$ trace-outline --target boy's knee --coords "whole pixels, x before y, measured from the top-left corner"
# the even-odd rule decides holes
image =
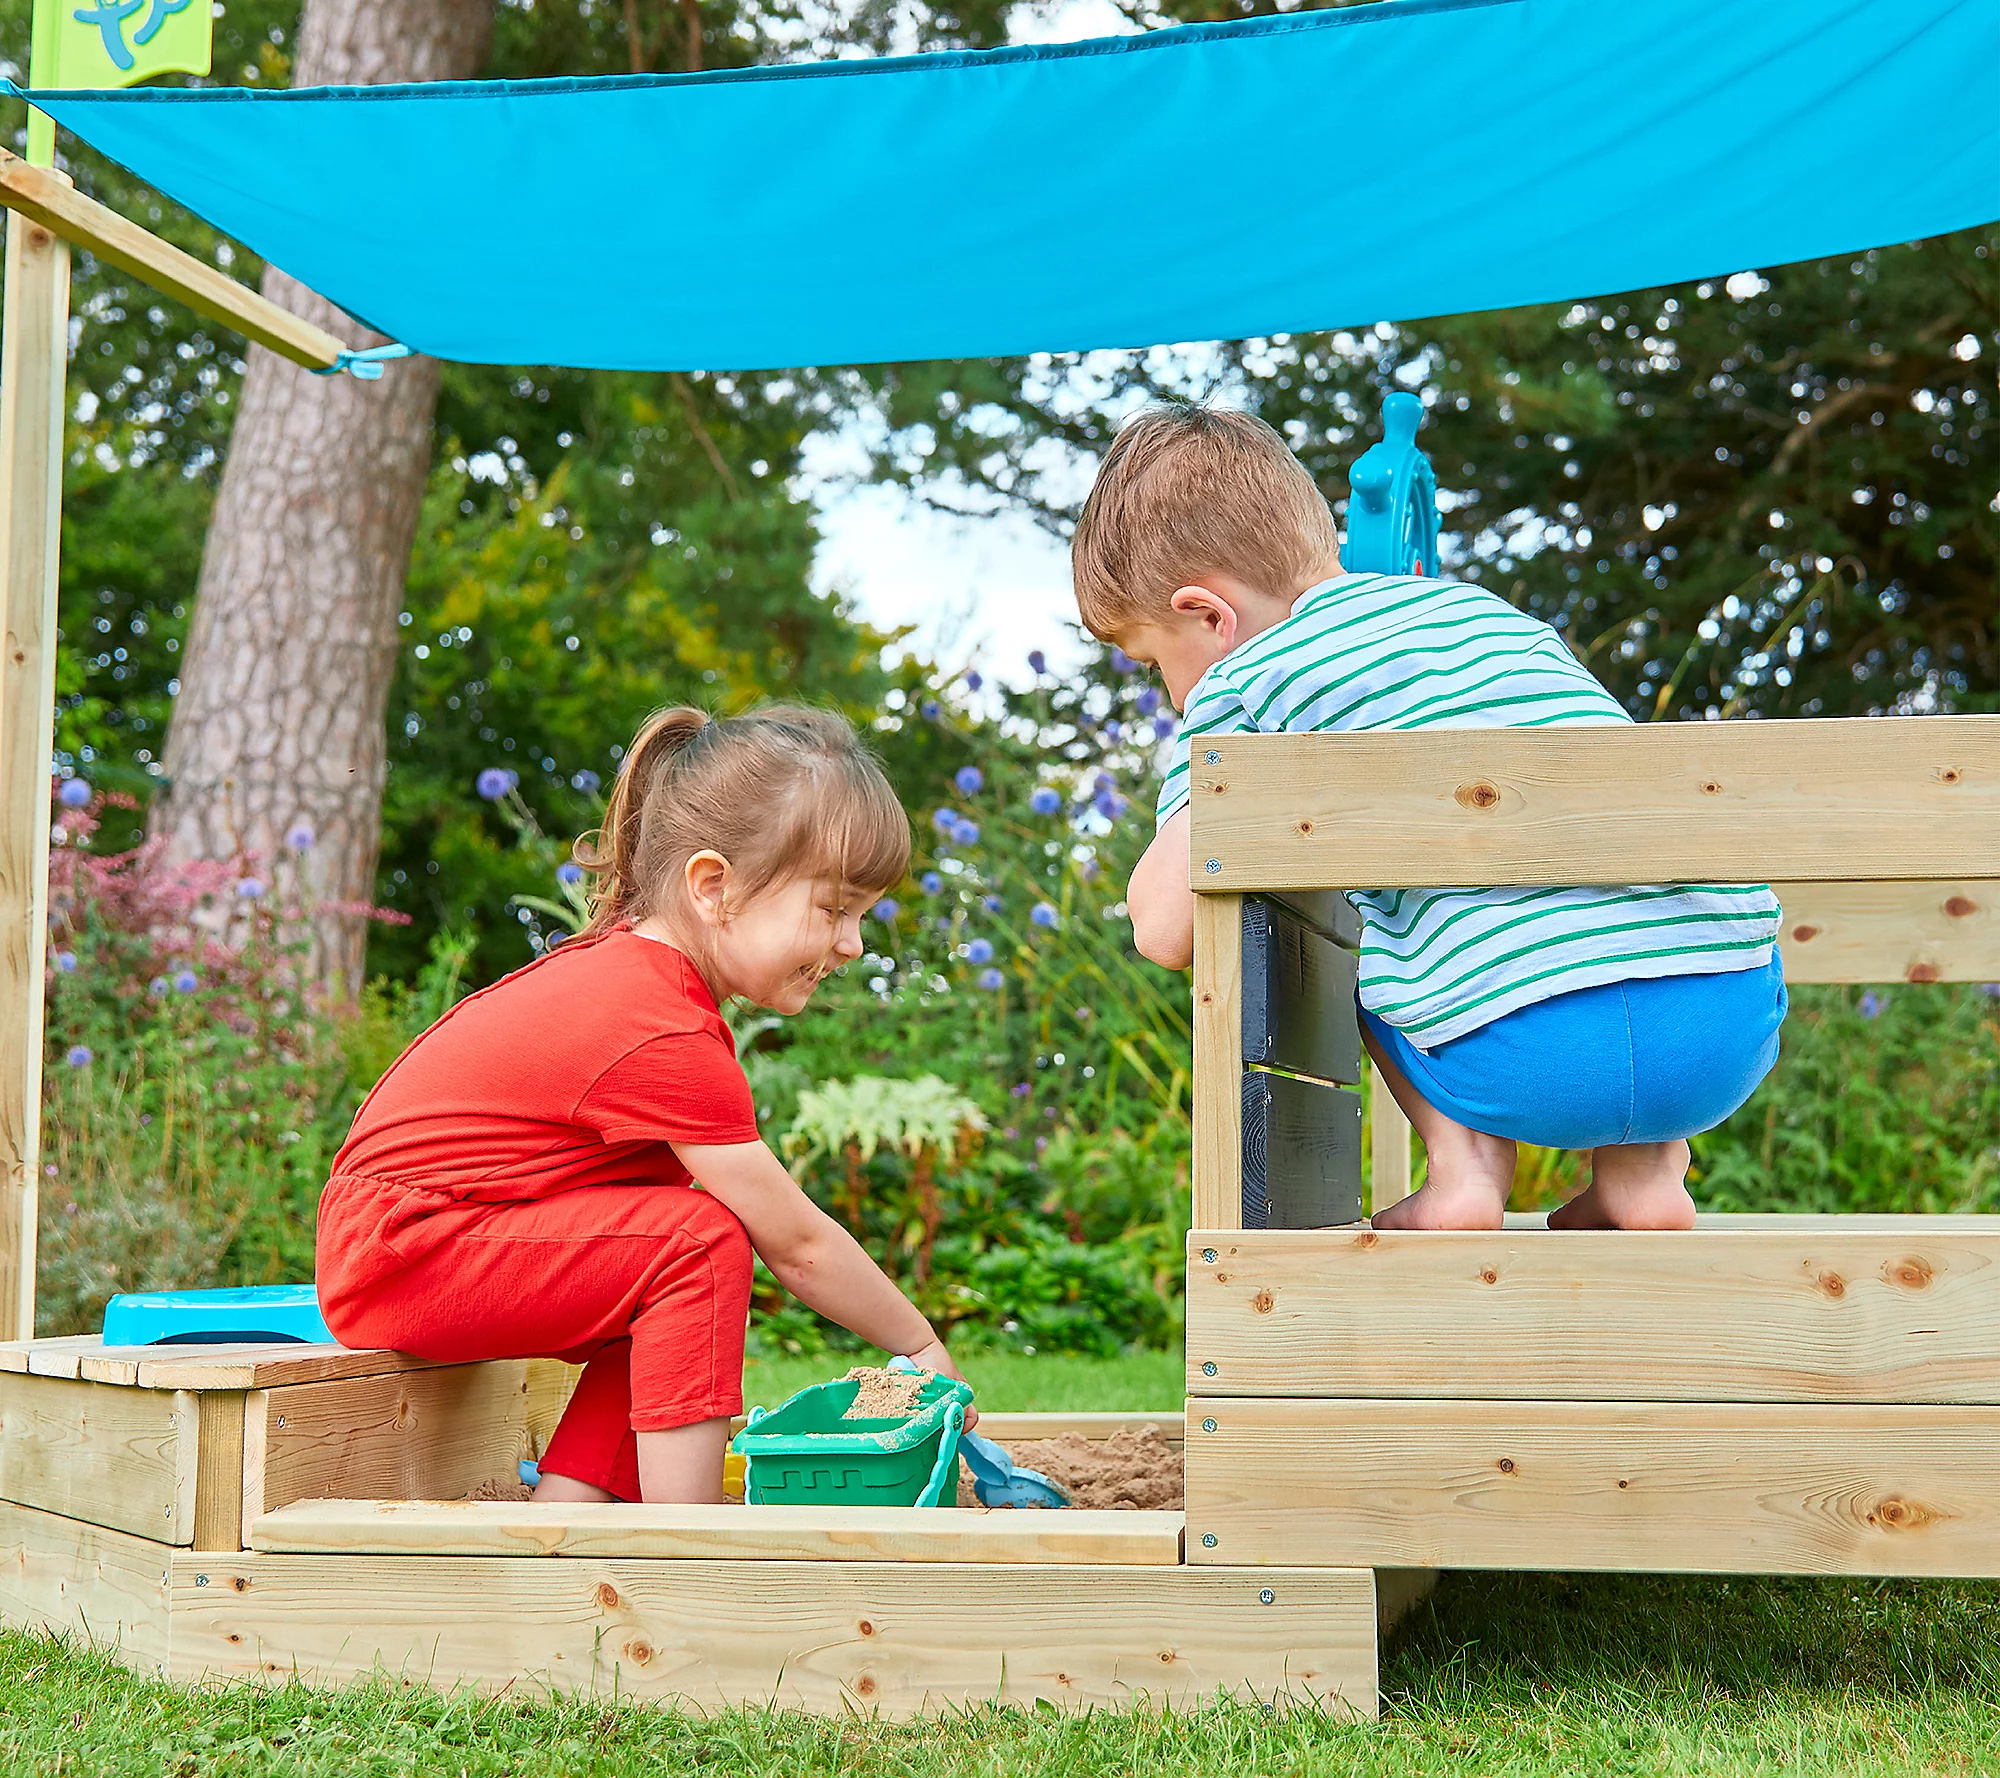
[[[753,1251],[749,1236],[737,1216],[718,1200],[703,1193],[696,1193],[697,1204],[682,1224],[686,1236],[701,1247],[712,1265],[725,1274],[739,1274],[747,1280],[751,1271]]]

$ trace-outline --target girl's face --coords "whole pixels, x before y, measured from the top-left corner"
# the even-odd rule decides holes
[[[836,967],[863,955],[860,919],[874,897],[838,885],[800,877],[774,885],[744,905],[728,907],[719,893],[723,883],[698,879],[691,860],[689,886],[695,912],[704,930],[700,959],[718,1001],[737,996],[789,1016],[803,1009],[821,980]]]

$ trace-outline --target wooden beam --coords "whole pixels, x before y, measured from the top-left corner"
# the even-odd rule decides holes
[[[2000,982],[2000,880],[1773,884],[1783,909],[1780,944],[1786,978],[1794,983]]]
[[[2000,852],[2000,715],[1671,724],[1531,730],[1483,729],[1198,737],[1192,746],[1194,880],[1207,891],[1533,884],[1954,879],[1989,875]]]
[[[0,149],[0,205],[206,315],[307,369],[331,369],[344,347],[342,342],[73,188],[64,178]]]
[[[259,1552],[416,1555],[919,1562],[962,1564],[1172,1566],[1180,1562],[1182,1517],[1178,1511],[1070,1510],[1051,1512],[942,1508],[924,1511],[887,1507],[405,1502],[359,1499],[301,1501],[254,1521],[248,1541]]]
[[[245,1427],[247,1394],[234,1391],[208,1391],[184,1396],[196,1404],[198,1439],[192,1546],[200,1550],[238,1550],[242,1545]]]
[[[1196,1400],[1187,1455],[1189,1561],[1354,1564],[1459,1568],[1992,1577],[2000,1574],[2000,1408],[1810,1404]]]
[[[1250,1070],[1242,1075],[1242,1221],[1248,1229],[1299,1230],[1358,1223],[1362,1218],[1361,1111],[1359,1095],[1321,1082]]]
[[[1411,1125],[1372,1059],[1369,1065],[1370,1198],[1370,1213],[1382,1211],[1410,1195],[1412,1179]]]
[[[1186,1319],[1191,1395],[1617,1400],[2000,1403],[2000,1217],[1809,1217],[1705,1219],[1690,1233],[1336,1230],[1286,1233],[1197,1231],[1191,1235]]]
[[[1192,993],[1192,1220],[1195,1227],[1226,1229],[1242,1227],[1243,1205],[1241,1097],[1243,1068],[1241,896],[1197,894]]]
[[[7,228],[4,316],[0,316],[0,572],[4,578],[5,642],[0,651],[0,956],[0,1336],[26,1339],[33,1335],[38,1188],[51,765],[69,290],[69,249],[50,230],[25,217],[11,216]],[[67,189],[61,177],[36,170],[53,191]]]
[[[110,1653],[126,1665],[151,1674],[164,1674],[169,1660],[169,1551],[159,1543],[19,1505],[0,1503],[0,1621],[13,1629],[52,1633]]]
[[[713,1708],[741,1704],[901,1718],[984,1703],[1180,1707],[1232,1693],[1275,1704],[1291,1699],[1361,1718],[1375,1715],[1375,1587],[1368,1570],[974,1566],[928,1563],[574,1559],[246,1554],[184,1557],[173,1564],[173,1675],[184,1680],[233,1677],[322,1684],[397,1674],[411,1683],[516,1695],[585,1694]]]
[[[107,1389],[83,1382],[9,1374],[0,1375],[0,1499],[169,1544],[187,1544],[194,1536],[199,1426],[195,1397],[171,1392]]]

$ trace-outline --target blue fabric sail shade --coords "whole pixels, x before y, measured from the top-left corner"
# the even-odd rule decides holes
[[[89,143],[376,328],[429,354],[466,361],[636,368],[761,368],[1087,349],[1313,330],[1594,295],[1879,245],[2000,219],[2000,3],[1980,0],[1386,0],[1379,4],[1053,47],[762,68],[702,75],[262,92],[231,88],[40,93],[36,102]]]

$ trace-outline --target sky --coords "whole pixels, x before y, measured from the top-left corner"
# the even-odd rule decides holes
[[[809,450],[801,481],[820,507],[822,539],[813,578],[818,591],[845,590],[866,622],[887,629],[916,626],[906,645],[952,671],[972,663],[1005,679],[1025,678],[1027,652],[1040,648],[1058,670],[1081,660],[1065,543],[1024,515],[1008,513],[968,521],[941,514],[899,488],[846,482],[841,472],[858,453],[855,441],[835,438]],[[1131,32],[1131,24],[1105,0],[1060,0],[1034,16],[1015,21],[1015,42],[1062,42]]]

